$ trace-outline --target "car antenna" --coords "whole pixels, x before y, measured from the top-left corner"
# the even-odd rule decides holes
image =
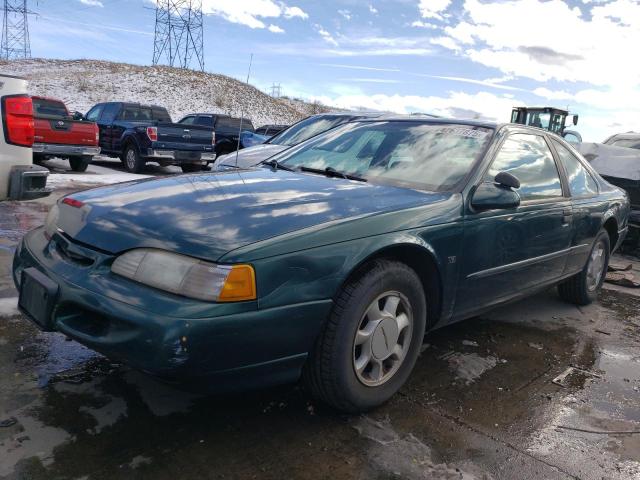
[[[241,112],[239,132],[237,143],[236,153],[235,160],[235,168],[238,168],[238,156],[240,145],[242,129],[243,124],[244,108],[244,102],[241,105]],[[249,66],[246,83],[248,86],[250,77],[253,57],[253,53],[251,53],[250,58]]]

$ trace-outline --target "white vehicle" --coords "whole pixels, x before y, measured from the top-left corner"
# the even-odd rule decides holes
[[[16,200],[34,198],[46,195],[51,192],[46,189],[47,169],[33,165],[33,156],[32,147],[34,140],[34,124],[32,100],[27,94],[27,81],[22,78],[8,75],[0,74],[0,112],[2,120],[0,124],[2,132],[0,136],[0,201],[8,198]]]

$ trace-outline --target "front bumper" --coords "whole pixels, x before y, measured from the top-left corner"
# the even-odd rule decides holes
[[[331,299],[258,310],[256,301],[231,304],[215,304],[174,296],[130,281],[110,273],[112,257],[72,244],[72,249],[94,259],[92,266],[79,265],[61,255],[55,241],[48,242],[41,227],[28,233],[16,250],[13,267],[14,282],[19,289],[22,271],[29,267],[35,267],[58,285],[59,289],[50,322],[51,330],[59,331],[106,356],[161,378],[182,383],[206,384],[216,391],[265,386],[294,381],[299,377],[307,355],[332,304]]]
[[[204,164],[215,160],[216,156],[215,152],[182,151],[166,149],[157,149],[149,148],[147,151],[146,158],[151,159],[166,160],[181,164],[194,163]]]
[[[45,155],[68,156],[94,156],[99,154],[101,150],[100,147],[94,146],[71,145],[39,143],[33,143],[33,152]]]

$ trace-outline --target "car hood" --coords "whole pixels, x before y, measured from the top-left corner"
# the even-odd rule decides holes
[[[237,154],[237,164],[236,161],[236,152],[235,152],[222,156],[215,162],[216,166],[226,165],[231,166],[237,166],[241,168],[247,168],[252,167],[276,154],[289,148],[288,146],[271,144],[261,144],[239,150]]]
[[[59,203],[58,226],[73,239],[106,252],[115,253],[141,247],[165,249],[205,259],[215,260],[232,250],[249,244],[320,224],[442,201],[450,195],[424,192],[296,172],[276,171],[263,167],[258,169],[178,176],[143,180],[94,189],[72,194],[71,198],[80,202]]]

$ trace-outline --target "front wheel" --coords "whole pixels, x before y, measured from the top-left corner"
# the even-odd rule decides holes
[[[603,228],[598,234],[592,248],[586,264],[582,271],[558,285],[558,291],[561,298],[566,301],[578,305],[587,305],[596,300],[598,293],[604,282],[609,263],[610,251],[610,242],[609,235]]]
[[[72,171],[77,172],[85,172],[91,160],[91,157],[85,158],[87,157],[69,157],[69,161]]]
[[[423,285],[416,272],[403,263],[390,260],[376,260],[357,277],[344,286],[305,366],[303,380],[313,396],[342,411],[349,412],[364,411],[381,405],[397,392],[406,381],[417,359],[425,331],[427,306]]]
[[[127,171],[131,173],[141,173],[144,168],[145,164],[144,160],[140,156],[136,147],[132,145],[128,145],[123,153],[124,165]]]

